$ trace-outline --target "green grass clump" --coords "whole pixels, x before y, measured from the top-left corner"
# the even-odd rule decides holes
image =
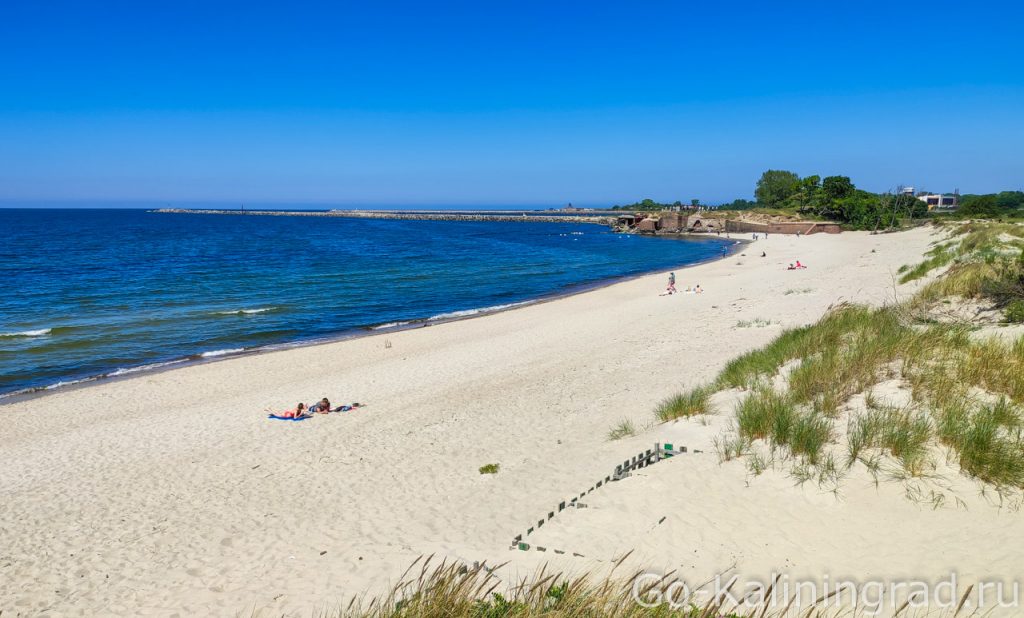
[[[789,399],[776,391],[768,387],[761,387],[745,397],[739,404],[736,411],[739,433],[744,438],[748,440],[765,439],[774,439],[776,435],[787,436],[796,414],[795,408]]]
[[[848,467],[860,457],[864,449],[875,448],[887,450],[891,456],[900,460],[905,470],[914,475],[921,475],[928,461],[928,448],[934,433],[929,417],[925,414],[907,409],[882,407],[873,409],[866,414],[852,420],[847,438],[848,446]]]
[[[492,464],[487,464],[479,468],[479,472],[481,475],[488,474],[497,474],[501,465],[496,463],[490,463]]]
[[[811,327],[803,327],[785,331],[771,343],[764,347],[745,354],[730,361],[719,375],[716,385],[721,388],[752,388],[763,378],[769,377],[777,373],[781,366],[790,360],[801,357],[807,346],[806,338]]]
[[[940,437],[943,442],[953,447],[958,453],[961,469],[973,476],[997,486],[1024,487],[1024,441],[1021,413],[1004,399],[999,402],[973,411],[962,405],[945,411],[940,426]]]
[[[926,254],[929,258],[913,267],[905,266],[900,268],[899,272],[903,274],[898,283],[906,283],[923,277],[933,270],[947,265],[954,259],[955,255],[954,251],[950,250],[950,244],[939,245],[930,250]]]
[[[975,385],[990,392],[1005,395],[1018,404],[1024,403],[1024,338],[1018,338],[1014,343],[1007,343],[995,338],[989,338],[980,342],[976,342],[964,347],[954,359],[956,379],[964,384]],[[942,384],[936,384],[935,389],[941,388]]]
[[[627,437],[631,437],[636,435],[637,431],[631,420],[623,419],[608,432],[607,439],[610,441],[615,441]]]
[[[712,392],[710,388],[701,386],[687,392],[670,397],[659,404],[655,412],[658,419],[663,422],[685,417],[689,417],[699,414],[707,413],[709,409],[709,399]]]
[[[1012,323],[1024,323],[1024,300],[1012,300],[1004,310],[1006,321]]]
[[[812,411],[799,412],[791,398],[768,387],[761,387],[744,398],[737,407],[737,421],[740,437],[747,441],[761,439],[770,441],[773,448],[786,447],[794,454],[802,457],[812,464],[816,464],[825,446],[832,437],[831,420]]]
[[[787,439],[787,444],[794,455],[803,456],[811,465],[816,465],[825,447],[831,439],[832,435],[831,423],[829,419],[813,413],[807,413],[797,417],[791,427]]]

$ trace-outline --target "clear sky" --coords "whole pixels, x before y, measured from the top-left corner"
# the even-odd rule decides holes
[[[0,198],[9,205],[27,200],[107,200],[289,202],[381,205],[614,204],[645,198],[715,202],[751,196],[756,178],[767,168],[851,176],[860,187],[879,192],[903,184],[939,191],[988,192],[1024,186],[1024,9],[1019,2],[558,2],[373,2],[58,1],[8,0],[0,4]]]

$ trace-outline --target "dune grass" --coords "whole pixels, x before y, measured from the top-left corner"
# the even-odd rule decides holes
[[[656,410],[656,417],[663,422],[696,415],[707,413],[709,409],[709,398],[712,393],[711,389],[705,386],[701,386],[684,393],[678,394],[667,399],[660,403]]]
[[[972,224],[957,231],[953,240],[933,247],[921,273],[952,263],[949,269],[905,303],[878,308],[846,304],[834,308],[813,325],[785,330],[769,344],[731,360],[710,386],[666,400],[656,411],[661,420],[677,418],[706,409],[708,397],[717,390],[734,389],[749,391],[736,407],[736,433],[717,440],[716,447],[723,461],[756,453],[753,444],[760,440],[795,457],[793,474],[801,479],[839,477],[830,446],[837,435],[833,426],[855,394],[870,393],[873,386],[886,379],[900,379],[911,390],[912,404],[901,408],[885,406],[866,396],[867,411],[852,415],[847,423],[846,469],[858,462],[877,469],[880,457],[892,458],[912,477],[927,472],[938,444],[949,447],[963,472],[999,487],[1024,488],[1024,444],[1021,407],[1024,403],[1024,337],[1008,342],[997,338],[973,339],[970,324],[924,323],[917,317],[918,308],[949,298],[984,298],[1007,305],[1024,297],[1024,255],[1016,240],[1024,238],[1024,227],[1004,224],[989,226]],[[916,271],[907,268],[904,277]]]
[[[627,437],[631,437],[637,435],[637,430],[633,422],[628,419],[623,419],[608,432],[607,437],[608,441],[615,441]]]
[[[1003,399],[997,403],[985,405],[973,410],[967,405],[953,406],[945,410],[939,425],[939,434],[942,442],[958,451],[961,468],[973,476],[997,486],[1024,487],[1024,439],[1021,411]]]
[[[734,584],[714,595],[708,585],[702,595],[687,597],[680,593],[682,574],[671,571],[659,577],[649,578],[643,570],[622,576],[615,574],[629,553],[616,561],[607,575],[580,574],[570,575],[542,568],[533,575],[511,582],[503,581],[496,573],[503,565],[475,564],[471,567],[458,562],[432,563],[434,557],[418,558],[389,591],[378,596],[354,598],[343,608],[319,612],[325,618],[781,618],[785,616],[814,616],[818,618],[853,618],[879,614],[873,606],[851,607],[851,594],[836,591],[816,597],[789,593],[772,594],[774,588],[783,586],[778,575],[769,582],[759,599],[748,595],[744,586]],[[961,595],[956,608],[932,609],[928,616],[955,616],[971,597],[974,586],[969,584]],[[904,613],[909,604],[906,600],[895,612],[899,615],[921,615],[917,613]]]
[[[954,243],[943,243],[926,252],[927,259],[913,267],[905,266],[897,272],[902,273],[898,283],[907,283],[922,278],[935,269],[943,267],[949,264],[956,256],[955,250],[951,249]]]
[[[929,459],[929,445],[933,439],[934,433],[929,415],[909,409],[890,407],[880,407],[872,410],[851,420],[847,435],[848,467],[858,460],[866,450],[871,448],[885,450],[891,456],[899,460],[906,471],[916,476],[923,472]]]

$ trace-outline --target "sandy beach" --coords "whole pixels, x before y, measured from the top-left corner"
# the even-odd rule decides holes
[[[906,484],[849,477],[839,495],[770,471],[752,481],[740,462],[719,463],[712,443],[731,421],[731,402],[719,397],[721,412],[709,420],[654,424],[653,408],[669,395],[713,378],[729,359],[768,342],[786,327],[812,323],[838,302],[878,304],[911,294],[921,283],[898,286],[895,269],[919,260],[935,237],[931,227],[893,234],[774,236],[754,242],[729,258],[676,272],[678,289],[700,283],[705,293],[663,296],[666,274],[649,275],[569,297],[468,320],[209,363],[53,393],[0,408],[0,607],[5,615],[268,615],[303,615],[337,606],[356,593],[382,591],[418,556],[431,553],[450,560],[508,562],[499,575],[511,580],[546,563],[568,571],[600,570],[631,549],[630,565],[680,571],[696,582],[732,568],[748,577],[767,577],[773,570],[810,576],[947,578],[953,568],[962,581],[1021,575],[1024,559],[1014,539],[1024,538],[1024,516],[953,471],[942,487],[952,497],[939,505],[908,497]],[[566,510],[533,535],[534,542],[566,553],[510,550],[510,541],[559,503],[611,473],[616,464],[659,441],[702,450],[654,466],[587,496],[587,508]],[[361,402],[366,407],[296,423],[269,421],[264,410],[281,410],[325,396],[335,403]],[[608,430],[625,418],[644,430],[634,437],[609,442]],[[501,464],[495,476],[477,472],[488,463]],[[788,272],[786,265],[799,259],[808,269]]]

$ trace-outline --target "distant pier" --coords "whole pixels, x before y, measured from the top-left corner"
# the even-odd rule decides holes
[[[612,226],[621,212],[596,211],[583,214],[563,214],[553,210],[550,214],[540,214],[536,211],[494,211],[490,212],[468,211],[397,211],[363,210],[301,211],[203,209],[164,208],[151,211],[157,213],[259,216],[287,216],[332,217],[366,219],[397,220],[468,221],[501,222],[548,222],[597,224]]]

